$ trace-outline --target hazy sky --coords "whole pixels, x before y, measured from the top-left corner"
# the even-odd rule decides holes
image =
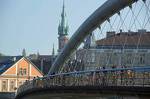
[[[28,54],[40,52],[38,53],[43,54],[51,54],[53,43],[55,44],[55,51],[57,51],[58,46],[57,41],[58,35],[57,30],[59,22],[61,17],[60,17],[62,9],[62,6],[63,0],[0,0],[0,52],[6,55],[19,55],[22,53],[22,49],[25,48],[27,53]],[[71,36],[87,17],[101,5],[107,0],[65,0],[65,2],[67,18],[69,26],[69,36]]]

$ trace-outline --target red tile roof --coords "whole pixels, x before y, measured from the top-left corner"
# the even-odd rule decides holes
[[[150,32],[142,33],[135,32],[131,33],[125,32],[127,33],[120,33],[116,34],[113,36],[109,37],[99,40],[96,41],[96,43],[99,47],[99,45],[103,46],[114,45],[125,45],[129,46],[127,45],[131,46],[129,45],[138,46],[136,45],[140,46],[150,46]],[[138,44],[139,41],[139,45]]]

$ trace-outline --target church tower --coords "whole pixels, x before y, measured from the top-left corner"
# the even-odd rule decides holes
[[[58,47],[58,53],[60,53],[68,41],[69,40],[68,35],[68,31],[69,27],[67,23],[66,22],[66,18],[65,7],[64,0],[63,2],[63,6],[61,16],[61,22],[59,24],[58,29],[58,33],[59,37],[58,38],[58,44],[59,42]]]

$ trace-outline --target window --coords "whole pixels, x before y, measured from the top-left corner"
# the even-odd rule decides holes
[[[3,80],[2,83],[2,92],[7,92],[8,90],[7,91],[8,85],[7,84],[7,80]]]
[[[19,71],[19,75],[27,75],[27,69],[25,68],[20,68]]]
[[[126,57],[126,64],[132,64],[132,54],[127,54]]]
[[[23,74],[26,75],[27,74],[27,70],[25,69],[23,69]]]
[[[91,61],[92,63],[95,62],[95,53],[93,51],[91,54]]]
[[[19,75],[23,75],[22,72],[22,68],[20,68],[19,71]]]
[[[111,63],[111,53],[106,53],[105,58],[105,63],[108,67]]]
[[[14,90],[15,92],[15,80],[10,80],[10,84],[9,91],[13,92]]]
[[[85,58],[86,58],[87,63],[91,63],[90,62],[91,57],[90,54],[87,54]]]
[[[139,62],[137,63],[141,64],[145,64],[145,54],[141,54],[140,56],[139,54]]]
[[[147,53],[148,51],[149,50],[142,49],[137,51],[140,52]]]

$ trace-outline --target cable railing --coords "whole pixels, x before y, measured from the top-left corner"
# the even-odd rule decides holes
[[[57,86],[69,87],[74,86],[97,86],[101,87],[106,86],[129,86],[129,87],[131,86],[150,87],[150,66],[146,66],[148,67],[143,67],[125,68],[121,68],[105,69],[86,71],[80,71],[65,73],[56,74],[50,75],[43,77],[39,77],[30,81],[27,81],[22,85],[18,88],[16,95],[17,95],[23,92],[34,89],[49,88]]]

